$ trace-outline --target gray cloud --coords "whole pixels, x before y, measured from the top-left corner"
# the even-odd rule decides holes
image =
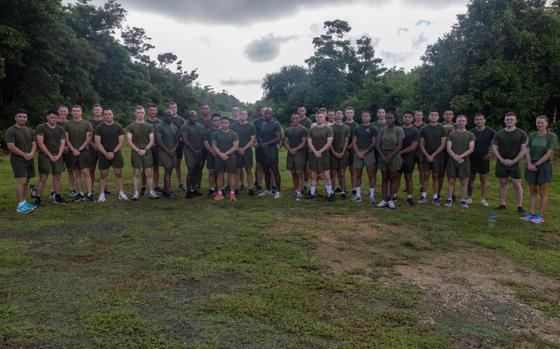
[[[245,48],[244,53],[250,61],[255,62],[266,62],[271,61],[278,57],[280,53],[280,49],[281,45],[290,41],[298,37],[294,35],[290,36],[274,36],[273,34],[269,34],[269,35],[261,37],[250,42]]]
[[[198,22],[237,25],[244,25],[259,22],[263,22],[292,15],[303,9],[315,8],[339,5],[346,5],[359,3],[374,6],[396,0],[285,0],[281,1],[275,0],[120,0],[126,10],[138,10],[160,14],[174,19],[181,22]],[[458,4],[465,4],[467,0],[398,0],[407,5],[419,7],[441,8]],[[103,4],[105,0],[93,0],[97,4]]]
[[[262,83],[262,79],[228,79],[226,80],[221,80],[220,83],[225,86],[244,86],[255,85],[259,85]]]
[[[419,19],[419,20],[415,22],[416,27],[417,26],[421,26],[424,25],[428,26],[432,25],[432,22],[429,20],[423,19]]]
[[[405,61],[411,57],[412,53],[413,52],[399,52],[385,51],[381,51],[380,54],[381,56],[384,60],[384,64],[388,66],[394,65],[405,62]]]
[[[419,48],[420,47],[427,42],[429,41],[423,32],[416,37],[412,38],[412,43],[415,48]]]

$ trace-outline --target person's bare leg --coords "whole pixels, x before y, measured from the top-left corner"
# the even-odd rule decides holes
[[[506,206],[507,195],[508,179],[509,178],[501,178],[499,179],[500,185],[499,193],[500,199],[500,205]]]
[[[46,185],[46,182],[48,178],[48,174],[41,173],[39,176],[39,181],[37,185],[37,196],[40,197],[42,196],[44,189]],[[54,184],[54,180],[53,178],[53,182]],[[53,177],[54,179],[54,176]]]
[[[90,169],[83,169],[82,172],[82,178],[88,193],[94,192],[93,191],[93,186],[92,181],[90,175]]]
[[[72,170],[74,174],[74,182],[75,188],[78,193],[83,193],[84,191],[83,185],[82,174],[81,170],[77,169],[73,170]]]
[[[223,172],[219,172],[218,174],[217,172],[217,181],[216,179],[217,184],[217,188],[218,192],[221,192],[223,190],[224,186],[224,174]]]
[[[536,184],[529,184],[530,194],[530,213],[534,215],[537,211],[536,210],[536,205],[538,198],[538,189]]]
[[[53,181],[52,179],[53,185],[53,189],[56,194],[60,194],[61,192],[61,177],[62,177],[60,173],[56,174],[54,174],[52,175]]]
[[[159,171],[159,166],[153,166],[153,171],[154,185],[155,187],[159,187],[159,178],[160,180]]]
[[[247,185],[247,189],[251,189],[253,186],[253,177],[252,168],[245,168],[245,174]]]
[[[411,173],[409,174],[405,174],[405,178],[407,195],[413,195],[413,174]]]
[[[99,183],[99,193],[105,193],[106,191],[106,182],[109,172],[108,168],[107,170],[100,170]]]
[[[537,187],[539,188],[540,196],[540,207],[541,215],[545,216],[544,215],[546,209],[548,204],[548,191],[549,183],[545,183]]]
[[[133,169],[133,190],[134,192],[138,192],[140,191],[139,189],[140,183],[142,180],[142,170],[140,169],[135,169],[137,168]]]
[[[400,187],[400,172],[390,172],[390,199],[393,200],[393,199],[398,192]]]
[[[114,171],[116,179],[117,185],[119,192],[124,192],[124,186],[123,169],[121,168],[115,168]]]
[[[521,184],[521,180],[517,179],[512,179],[512,183],[515,190],[515,194],[516,202],[517,207],[522,207],[523,197],[523,189]]]
[[[466,200],[468,197],[468,186],[469,180],[468,178],[465,178],[461,179],[461,200]]]
[[[488,175],[487,174],[481,175],[483,174],[479,175],[480,180],[481,192],[481,199],[487,200],[488,179]]]
[[[18,200],[18,204],[26,200],[28,184],[29,182],[29,178],[23,177],[21,178],[17,178],[16,192],[16,196]]]
[[[152,192],[154,190],[153,173],[151,168],[147,168],[143,170],[145,171],[147,185],[149,192]]]
[[[163,191],[164,193],[169,194],[171,191],[171,182],[172,172],[172,168],[164,168],[164,186]]]

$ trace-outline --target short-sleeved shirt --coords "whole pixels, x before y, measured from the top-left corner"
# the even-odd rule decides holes
[[[154,120],[149,119],[151,118],[147,118],[146,117],[145,122],[153,127],[155,133],[156,132],[157,132],[158,127],[164,122],[160,119],[156,117]]]
[[[295,127],[291,126],[287,128],[285,132],[285,136],[288,140],[289,148],[294,148],[298,147],[301,143],[301,139],[303,138],[307,138],[308,134],[308,130],[301,124]]]
[[[73,120],[70,120],[65,123],[64,131],[68,134],[69,141],[73,147],[77,148],[82,145],[85,141],[88,133],[93,133],[93,128],[91,123],[85,120],[81,120],[77,121]]]
[[[548,132],[546,135],[541,135],[536,131],[530,134],[528,138],[528,147],[532,161],[537,161],[545,155],[548,150],[554,150],[558,148],[558,139],[556,134],[552,132]]]
[[[210,146],[212,146],[212,142],[214,133],[222,129],[219,128],[215,128],[211,127],[206,129],[204,135],[204,140],[209,142]]]
[[[448,135],[449,135],[456,130],[457,126],[456,124],[452,122],[450,123],[443,122],[441,125],[446,129]]]
[[[123,127],[119,123],[113,122],[112,124],[100,123],[95,129],[94,134],[100,137],[101,144],[106,151],[111,152],[118,146],[119,142],[119,136],[124,135],[125,133]]]
[[[95,130],[97,126],[103,122],[103,119],[102,118],[98,120],[96,120],[92,118],[88,120],[92,126],[92,129]]]
[[[475,137],[475,148],[473,154],[479,156],[484,156],[488,154],[489,150],[492,140],[496,133],[492,128],[486,127],[481,131],[477,130],[476,128],[472,128],[470,131]]]
[[[351,134],[351,129],[349,125],[343,124],[341,125],[335,124],[331,126],[333,133],[333,141],[332,146],[335,152],[339,153],[345,150],[345,141],[347,137],[349,138]]]
[[[171,149],[175,147],[177,143],[179,136],[179,130],[173,123],[169,124],[163,122],[158,128],[156,132],[161,136],[162,143],[164,144],[167,149]]]
[[[57,121],[57,125],[63,129],[64,131],[64,127],[66,123],[66,121],[59,121],[61,120]]]
[[[239,141],[239,138],[236,132],[231,130],[225,131],[221,129],[213,133],[212,140],[212,145],[216,145],[218,149],[222,152],[226,152],[232,147],[234,142]]]
[[[204,147],[203,141],[204,141],[205,128],[201,123],[197,122],[193,124],[187,122],[180,128],[180,134],[183,141],[188,140],[192,147],[198,150]]]
[[[497,145],[499,153],[504,159],[508,159],[512,160],[516,158],[519,154],[521,150],[522,145],[527,144],[528,138],[526,132],[518,128],[514,130],[509,132],[504,129],[497,132],[492,141],[492,145]]]
[[[199,123],[206,129],[212,128],[212,121],[210,117],[208,119],[202,118],[204,117],[199,117],[197,121]]]
[[[310,129],[312,124],[312,120],[309,117],[305,116],[304,119],[300,120],[300,125],[301,125],[307,129],[309,130]]]
[[[451,142],[451,149],[454,153],[459,155],[465,153],[469,148],[469,144],[471,141],[475,141],[475,137],[470,131],[466,131],[461,132],[455,131],[448,135],[447,140]]]
[[[419,142],[420,134],[420,133],[417,128],[413,126],[414,127],[402,127],[404,134],[404,136],[402,144],[401,149],[405,149],[409,147],[410,147],[413,142]]]
[[[43,142],[49,152],[53,155],[57,155],[60,148],[61,142],[65,137],[64,130],[58,125],[53,128],[51,128],[47,123],[43,123],[36,127],[35,134],[36,136],[40,135],[43,136]]]
[[[356,145],[359,150],[364,150],[372,145],[373,137],[376,137],[378,134],[378,129],[372,124],[366,126],[362,125],[358,126],[354,131],[353,137],[354,135],[356,138]]]
[[[385,122],[380,122],[376,120],[372,123],[377,129],[379,131],[387,126],[387,123]]]
[[[424,122],[422,122],[422,123],[418,125],[415,123],[413,123],[414,127],[419,131],[425,126],[428,125]]]
[[[246,146],[249,142],[251,140],[251,136],[256,136],[257,131],[254,125],[250,123],[243,124],[237,123],[236,123],[230,128],[238,135],[239,139],[239,146],[242,147]]]
[[[282,132],[281,126],[280,125],[277,121],[273,120],[269,121],[263,120],[260,127],[260,131],[258,134],[259,139],[258,144],[267,143],[271,141],[277,137],[276,133],[278,132]]]
[[[5,143],[12,143],[19,149],[23,152],[27,153],[32,150],[32,144],[34,141],[34,134],[32,129],[28,127],[21,128],[14,125],[6,129],[5,138]],[[19,156],[12,153],[12,156],[23,159],[23,158]]]
[[[175,115],[172,120],[172,124],[176,126],[178,130],[184,125],[186,121],[181,117],[177,115]]]
[[[308,135],[308,139],[311,139],[314,148],[318,151],[326,145],[329,137],[333,137],[333,131],[331,127],[327,126],[320,127],[318,126],[313,126],[309,131]]]
[[[438,124],[434,126],[429,124],[425,126],[420,130],[420,138],[423,139],[425,143],[424,146],[428,154],[432,154],[440,147],[442,138],[447,137],[447,130],[442,125]]]
[[[132,134],[132,142],[137,148],[142,149],[146,147],[149,143],[149,135],[154,133],[153,127],[145,122],[143,123],[133,122],[127,127],[126,132]]]
[[[350,136],[351,137],[353,136],[354,130],[360,125],[355,121],[354,120],[351,122],[344,122],[346,123],[344,124],[349,126],[351,131]]]
[[[402,128],[398,126],[394,126],[392,127],[386,127],[382,128],[379,132],[380,145],[380,149],[384,151],[391,151],[396,149],[398,144],[399,139],[404,139],[404,132]]]

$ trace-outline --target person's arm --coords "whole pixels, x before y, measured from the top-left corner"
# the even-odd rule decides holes
[[[239,148],[245,152],[250,148],[251,148],[256,141],[256,135],[251,135],[250,138],[249,142],[243,147],[241,148]]]
[[[70,140],[68,131],[65,131],[65,134],[66,144],[71,153],[73,153],[75,155],[74,153],[78,152],[79,154],[79,150],[77,150],[71,142]]]
[[[157,144],[160,148],[170,156],[172,156],[172,150],[169,149],[164,143],[162,138],[162,134],[159,132],[156,133]]]
[[[442,136],[440,145],[432,155],[432,157],[434,157],[441,153],[446,147],[447,137],[443,137]]]
[[[527,152],[527,146],[526,144],[522,144],[521,147],[521,149],[519,153],[512,161],[512,165],[515,164],[523,158]]]
[[[182,143],[186,146],[186,148],[192,151],[192,152],[196,152],[196,151],[192,145],[192,144],[189,139],[185,136],[184,137],[182,132],[180,138],[180,139]],[[187,135],[187,133],[184,134]]]
[[[212,153],[216,156],[220,156],[218,157],[224,158],[225,156],[219,149],[217,145],[217,141],[213,139],[212,142]]]
[[[499,152],[499,145],[497,144],[492,144],[492,150],[496,158],[502,163],[504,163],[505,159],[503,158]]]
[[[52,159],[54,156],[47,148],[45,144],[44,143],[44,136],[45,135],[37,133],[39,134],[36,134],[36,141],[39,148],[41,152],[42,152],[48,157]]]
[[[468,150],[461,154],[458,154],[458,158],[459,157],[463,159],[467,157],[474,152],[475,145],[475,141],[474,140],[470,140],[472,141],[469,141],[469,145]]]
[[[109,152],[109,151],[105,149],[101,142],[101,136],[96,134],[94,136],[94,140],[97,150],[103,155],[107,158],[109,158],[108,154]]]
[[[537,161],[535,163],[536,166],[540,166],[541,165],[553,157],[555,150],[556,149],[548,149],[546,153]],[[525,152],[528,154],[531,152],[527,151]]]
[[[90,131],[89,130],[86,134],[86,140],[81,144],[77,150],[81,152],[91,143],[92,136],[92,132]]]
[[[357,136],[355,135],[353,135],[352,140],[352,149],[353,149],[355,153],[359,153],[359,150],[357,146]]]
[[[124,133],[122,134],[120,134],[118,138],[119,141],[116,147],[113,151],[113,153],[117,153],[123,149],[125,141],[125,137]]]
[[[128,132],[127,133],[127,137],[128,143],[132,150],[139,154],[141,156],[144,154],[141,154],[143,150],[138,148],[133,142],[132,140],[133,136],[132,133]]]
[[[401,150],[401,155],[405,155],[411,153],[415,151],[418,145],[418,140],[414,140],[416,141],[412,141],[410,145],[406,148]]]
[[[224,155],[228,156],[232,154],[234,152],[239,148],[239,141],[237,140],[236,139],[233,143],[232,147],[225,152]]]
[[[425,146],[426,146],[425,138],[423,137],[421,137],[420,140],[420,149],[422,153],[426,158],[430,158],[430,154],[427,151]]]
[[[278,126],[275,132],[275,138],[268,142],[261,144],[266,147],[265,148],[271,145],[274,145],[279,143],[282,139],[283,131],[282,133],[282,128]]]
[[[327,142],[326,143],[318,152],[322,154],[326,151],[330,149],[333,141],[334,136],[331,136],[327,138]]]
[[[154,145],[155,140],[153,131],[149,135],[149,141],[146,147],[145,148],[146,151],[151,149]]]
[[[55,161],[57,161],[63,156],[65,147],[66,147],[65,143],[65,139],[62,137],[61,136],[60,143],[60,144],[58,152],[55,156]]]
[[[314,146],[313,145],[312,140],[310,136],[307,137],[307,142],[308,146],[312,153],[317,153],[317,152]]]
[[[400,153],[400,150],[402,146],[402,142],[403,140],[402,136],[400,137],[398,137],[397,144],[396,148],[390,153],[388,154],[387,158],[392,159],[396,154]]]

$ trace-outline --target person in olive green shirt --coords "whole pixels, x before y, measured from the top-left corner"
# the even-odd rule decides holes
[[[161,193],[162,189],[159,185],[159,177],[160,179],[159,170],[160,165],[159,162],[159,148],[156,143],[151,149],[152,155],[153,165],[153,169],[154,189],[157,193]],[[156,104],[150,103],[148,106],[148,117],[144,120],[147,124],[151,125],[155,133],[159,127],[162,123],[162,120],[158,116],[158,108]],[[143,174],[142,182],[142,186],[145,192],[146,179]]]
[[[216,113],[211,116],[212,123],[212,127],[206,129],[204,135],[204,146],[207,151],[207,159],[206,164],[208,171],[208,176],[209,186],[208,197],[214,196],[216,192],[217,182],[217,177],[215,169],[215,155],[212,144],[213,134],[221,129],[221,114]]]
[[[415,153],[415,163],[418,169],[419,183],[419,191],[421,196],[424,191],[425,186],[424,181],[424,173],[422,166],[423,154],[420,148],[420,142],[419,140]],[[417,110],[414,115],[414,121],[413,126],[418,130],[419,134],[422,128],[427,125],[424,121],[423,111]]]
[[[528,146],[528,150],[526,153],[527,165],[525,171],[525,178],[529,185],[530,189],[530,211],[522,219],[535,224],[539,224],[545,222],[544,215],[548,202],[548,187],[552,179],[552,165],[551,161],[558,146],[558,139],[556,134],[550,131],[548,127],[549,124],[547,116],[537,116],[536,121],[537,131],[533,132],[529,135]],[[537,211],[537,200],[540,194],[540,198],[539,205],[541,210]]]
[[[492,141],[492,150],[497,160],[495,173],[500,182],[500,205],[496,210],[502,210],[506,208],[506,204],[508,179],[512,182],[515,192],[517,211],[518,215],[524,215],[525,213],[522,207],[523,197],[523,189],[521,183],[521,170],[519,161],[525,156],[528,137],[524,131],[516,127],[517,121],[517,117],[515,113],[509,112],[504,117],[505,128],[497,132]]]
[[[21,110],[15,113],[15,124],[6,130],[5,137],[5,142],[7,147],[10,152],[10,160],[14,176],[17,180],[16,193],[18,203],[16,212],[25,214],[34,210],[37,206],[26,201],[29,179],[35,176],[34,164],[33,160],[36,149],[36,144],[34,137],[33,130],[26,126],[28,118],[26,111]]]
[[[390,209],[396,209],[394,198],[398,189],[400,178],[400,170],[402,166],[402,158],[400,153],[404,136],[404,132],[402,128],[395,125],[396,119],[394,114],[391,112],[386,114],[385,126],[379,130],[377,145],[378,155],[379,153],[378,167],[381,168],[382,176],[382,200],[376,206],[380,208],[388,207]]]
[[[151,150],[155,143],[154,138],[154,131],[152,127],[145,122],[145,109],[141,106],[135,106],[135,121],[128,126],[126,130],[128,143],[131,148],[131,160],[133,171],[133,193],[132,200],[135,201],[139,200],[140,196],[139,188],[141,180],[142,171],[145,174],[149,191],[149,198],[156,199],[160,196],[154,190],[153,173],[152,169],[153,165],[153,160]]]
[[[172,197],[171,186],[171,178],[173,170],[176,166],[179,140],[179,129],[173,124],[174,114],[169,110],[165,112],[163,122],[156,131],[156,137],[159,150],[159,158],[160,164],[164,169],[164,185],[162,193],[165,197]]]
[[[422,167],[424,178],[424,190],[421,194],[421,198],[418,202],[423,204],[427,202],[427,192],[430,176],[432,180],[433,196],[432,203],[435,206],[440,206],[440,189],[439,182],[440,174],[445,171],[443,153],[445,151],[447,138],[447,132],[445,128],[439,124],[439,113],[433,110],[429,115],[429,124],[423,127],[420,131],[420,148],[422,152]]]
[[[313,121],[307,115],[307,111],[306,107],[302,105],[302,106],[298,107],[297,112],[300,117],[300,124],[308,130],[311,128]],[[307,191],[309,178],[309,165],[308,167],[309,152],[307,148],[304,149],[305,161],[305,166],[303,170],[304,191]]]
[[[186,198],[189,199],[202,195],[199,189],[201,184],[202,174],[205,158],[204,137],[205,129],[203,125],[196,120],[199,120],[195,111],[189,111],[186,123],[180,128],[180,140],[183,144],[185,159],[188,171],[187,178],[187,189]]]
[[[229,128],[230,123],[229,118],[225,116],[221,118],[221,129],[213,133],[212,138],[212,147],[215,158],[215,170],[217,174],[217,185],[218,189],[216,194],[214,200],[218,201],[223,200],[224,180],[224,174],[227,173],[228,179],[228,185],[230,189],[229,199],[232,201],[236,201],[236,196],[235,192],[236,184],[236,177],[235,173],[236,167],[236,151],[239,146],[239,138],[237,134]]]
[[[176,175],[178,183],[178,188],[176,189],[180,192],[187,192],[184,184],[184,180],[182,176],[182,172],[181,165],[182,160],[184,151],[182,143],[179,143],[176,154],[177,156],[177,160],[175,165]],[[178,115],[178,107],[176,102],[168,102],[168,109],[172,112],[174,116],[173,120],[173,124],[180,130],[185,123],[185,119],[184,119]]]
[[[47,122],[39,125],[35,131],[36,142],[39,150],[38,160],[39,164],[39,182],[37,188],[36,202],[40,204],[45,185],[49,175],[52,174],[53,182],[54,195],[51,195],[54,203],[65,203],[61,195],[61,174],[64,170],[64,163],[62,157],[64,152],[65,142],[65,136],[64,131],[61,127],[57,125],[58,118],[58,114],[56,110],[50,110],[47,115]]]
[[[308,130],[300,124],[301,118],[299,114],[293,113],[291,117],[291,126],[285,131],[284,144],[287,150],[287,169],[291,171],[294,189],[294,198],[299,202],[303,197],[303,190],[304,184],[303,171],[306,166],[306,162],[307,152],[306,154]]]
[[[110,168],[113,167],[119,193],[117,199],[127,201],[128,199],[124,191],[124,182],[123,175],[124,159],[121,151],[125,143],[125,133],[123,127],[118,123],[114,122],[114,117],[112,109],[106,109],[103,113],[103,122],[96,127],[94,131],[94,141],[99,152],[99,158],[98,163],[100,174],[99,183],[100,193],[97,200],[100,204],[106,201],[106,183]]]
[[[247,110],[241,110],[239,114],[239,118],[236,123],[235,122],[231,128],[234,132],[236,132],[239,138],[239,146],[236,152],[236,183],[237,187],[236,190],[241,190],[244,178],[246,175],[247,183],[247,188],[250,188],[247,195],[251,196],[255,195],[255,190],[253,187],[253,176],[252,172],[253,162],[253,152],[252,148],[256,142],[256,129],[254,125],[248,122],[248,114]]]
[[[371,122],[371,111],[363,111],[361,115],[362,124],[355,129],[352,137],[352,141],[354,156],[353,165],[353,183],[354,189],[353,202],[362,202],[361,193],[361,180],[363,169],[365,166],[369,179],[369,203],[375,204],[376,166],[374,151],[377,143],[378,130]]]
[[[461,183],[461,197],[460,202],[461,208],[468,208],[468,184],[470,177],[471,167],[470,156],[473,152],[475,147],[475,137],[471,132],[466,129],[467,119],[466,115],[458,115],[456,127],[447,138],[447,151],[449,158],[447,166],[448,184],[448,199],[444,206],[451,207],[453,203],[453,199],[455,188],[455,184],[456,178],[459,178]]]
[[[94,141],[94,137],[93,133],[96,127],[103,122],[103,109],[100,104],[95,104],[92,109],[93,117],[88,120],[92,126],[92,135],[89,146],[90,156],[90,174],[92,185],[93,186],[95,182],[95,172],[97,165],[99,157],[99,153],[97,149]]]
[[[333,140],[330,151],[332,177],[334,182],[338,179],[339,186],[335,189],[335,194],[340,194],[342,198],[346,198],[345,175],[346,167],[348,167],[348,151],[347,151],[351,133],[351,127],[344,123],[343,114],[341,111],[335,113],[335,124],[331,126],[333,133]]]
[[[414,206],[413,195],[413,175],[417,154],[416,149],[417,151],[420,135],[419,131],[414,124],[414,116],[412,111],[405,111],[403,115],[403,124],[402,128],[404,132],[404,138],[402,143],[400,152],[403,162],[401,169],[401,172],[404,176],[407,195],[406,203],[410,206]],[[394,192],[397,193],[398,189]]]
[[[451,110],[446,110],[443,114],[443,122],[440,124],[446,129],[448,137],[452,133],[453,133],[457,126],[453,121],[454,117],[454,112]],[[449,155],[445,149],[442,153],[443,159],[443,163],[444,171],[439,173],[439,177],[438,184],[439,186],[438,193],[441,193],[445,177],[445,173],[447,170],[449,159]]]
[[[74,173],[70,169],[70,159],[71,155],[68,146],[65,141],[65,146],[63,156],[64,167],[68,170],[67,172],[69,187],[69,192],[71,197],[74,197],[76,194],[74,182],[75,182]],[[67,121],[68,115],[68,107],[65,105],[60,105],[57,110],[58,116],[58,120],[56,124],[64,130],[65,129],[65,125]],[[53,192],[54,190],[54,182],[53,184]]]
[[[82,108],[78,105],[72,106],[72,120],[67,121],[65,127],[66,143],[69,149],[70,155],[70,170],[74,172],[75,183],[78,193],[74,196],[74,201],[78,202],[84,199],[84,193],[83,188],[87,189],[87,201],[94,202],[93,189],[90,170],[91,166],[91,154],[89,150],[90,142],[93,135],[93,130],[92,126],[89,122],[82,119]]]
[[[321,110],[315,114],[317,125],[310,129],[307,138],[309,150],[309,166],[311,187],[308,195],[308,199],[312,199],[316,196],[317,182],[319,178],[323,178],[325,181],[325,185],[327,193],[327,200],[331,203],[334,199],[334,194],[332,186],[330,171],[330,151],[333,140],[333,131],[327,124],[326,115],[324,111]]]
[[[355,130],[359,125],[354,119],[355,113],[355,108],[351,106],[347,106],[344,111],[345,115],[345,125],[349,126],[351,131],[349,138],[349,143],[347,148],[348,158],[348,170],[350,175],[352,188],[352,195],[355,195],[354,189],[353,174],[353,169],[354,153],[352,141]]]

